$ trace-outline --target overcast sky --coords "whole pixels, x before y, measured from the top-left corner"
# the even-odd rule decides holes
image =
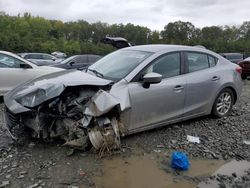
[[[79,19],[85,20],[91,23],[99,21],[111,24],[116,23],[131,23],[146,26],[153,30],[163,30],[164,26],[170,22],[181,20],[182,21],[189,21],[197,27],[216,25],[236,25],[240,24],[244,21],[250,20],[250,0],[171,0],[0,0],[0,11],[3,11],[11,15],[16,15],[19,13],[29,12],[34,16],[41,16],[50,19],[59,19],[63,21],[75,21]]]

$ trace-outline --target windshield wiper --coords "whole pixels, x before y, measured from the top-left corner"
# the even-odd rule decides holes
[[[104,77],[105,76],[101,73],[95,70],[87,68],[86,70],[87,71],[85,72],[90,71],[96,74],[96,76],[100,77]]]

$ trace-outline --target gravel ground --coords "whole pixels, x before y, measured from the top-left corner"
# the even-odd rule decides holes
[[[250,81],[244,81],[244,86],[242,95],[239,102],[235,105],[231,116],[221,119],[214,119],[208,116],[180,123],[130,136],[121,140],[124,146],[121,153],[124,158],[132,155],[137,151],[143,151],[140,153],[164,153],[170,157],[172,151],[178,150],[187,153],[190,158],[195,159],[201,158],[204,159],[221,159],[226,160],[235,159],[239,160],[244,159],[250,161],[250,146],[243,141],[250,141]],[[103,161],[92,151],[85,153],[77,152],[68,158],[67,154],[69,151],[67,147],[62,147],[60,143],[41,143],[34,140],[24,147],[15,146],[7,136],[2,127],[2,110],[3,104],[0,102],[0,187],[71,187],[80,183],[88,187],[93,187],[94,185],[91,177],[101,175],[101,168],[100,163]],[[201,142],[199,144],[189,143],[187,140],[187,135],[198,136]],[[237,187],[248,179],[243,177],[238,182],[232,181],[232,187]]]
[[[223,175],[219,174],[215,176],[211,176],[209,179],[213,181],[217,182],[220,187],[225,187],[225,188],[229,187],[236,188],[249,188],[250,186],[250,169],[246,171],[243,176],[239,177],[238,177],[234,174],[229,176],[227,175]]]

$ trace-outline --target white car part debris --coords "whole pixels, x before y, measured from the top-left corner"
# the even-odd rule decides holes
[[[243,143],[247,145],[250,145],[250,140],[244,140]]]
[[[195,137],[193,136],[187,135],[187,140],[192,143],[198,143],[199,145],[200,141],[199,137]]]

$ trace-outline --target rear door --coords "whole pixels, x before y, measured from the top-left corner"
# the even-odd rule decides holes
[[[184,117],[191,117],[200,114],[206,114],[210,108],[212,100],[220,85],[220,74],[218,70],[217,72],[216,65],[217,59],[209,54],[197,52],[185,52],[185,60],[187,72],[186,76],[187,78],[186,97],[185,102]]]
[[[146,67],[139,75],[138,80],[136,79],[128,84],[131,102],[131,116],[129,126],[129,131],[134,131],[137,129],[147,129],[147,127],[153,128],[155,126],[160,123],[181,118],[183,113],[186,85],[186,80],[184,75],[181,75],[181,53],[170,53],[162,56],[153,61],[150,66]],[[164,77],[161,82],[157,84],[151,84],[149,88],[144,88],[139,78],[149,72],[155,72],[160,74]]]

